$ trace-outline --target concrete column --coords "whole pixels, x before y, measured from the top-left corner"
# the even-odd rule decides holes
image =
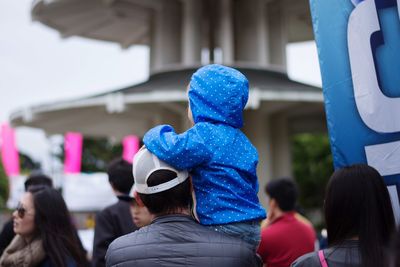
[[[286,68],[286,45],[288,42],[287,38],[288,38],[286,21],[287,21],[285,13],[285,7],[282,3],[282,1],[275,1],[267,5],[268,17],[270,48],[269,54],[270,56],[270,64],[275,65],[281,67],[284,71]]]
[[[239,62],[245,62],[255,64],[260,66],[264,66],[268,65],[269,57],[269,46],[268,22],[266,18],[266,8],[267,8],[265,0],[237,0],[234,7],[235,31],[235,60]]]
[[[276,114],[271,117],[271,125],[274,125],[271,129],[272,141],[272,147],[274,163],[272,172],[273,174],[273,178],[284,177],[288,177],[292,178],[292,160],[291,153],[290,136],[288,126],[288,118],[283,114]]]
[[[267,207],[266,197],[264,192],[264,188],[268,181],[270,181],[273,177],[273,167],[271,130],[270,124],[270,120],[267,114],[263,114],[258,110],[246,110],[244,113],[244,121],[247,126],[243,129],[248,138],[249,138],[258,151],[259,157],[259,161],[257,169],[257,173],[259,182],[259,192],[258,194],[260,201],[264,207]]]
[[[258,61],[257,56],[257,38],[256,34],[255,5],[255,0],[237,0],[234,7],[235,43],[235,61],[240,62],[255,63]]]
[[[201,1],[195,0],[184,0],[183,3],[182,28],[182,61],[183,65],[191,66],[192,65],[200,64],[201,60],[201,39],[202,34],[201,27],[201,13]]]
[[[257,31],[256,36],[257,36],[258,58],[258,64],[263,67],[267,67],[269,60],[269,38],[268,29],[269,31],[268,24],[267,26],[268,21],[266,18],[267,14],[267,10],[266,8],[267,6],[265,0],[257,0],[257,4],[256,2],[257,7],[256,12],[257,12],[256,16],[257,20]]]
[[[162,7],[155,10],[152,20],[152,35],[150,59],[151,65],[151,72],[162,70],[169,65],[175,65],[181,63],[181,31],[176,29],[181,29],[181,5],[179,1],[168,1],[168,3],[163,2]]]
[[[220,42],[222,51],[223,59],[223,64],[230,65],[234,63],[234,47],[233,30],[232,7],[232,0],[221,0],[221,21]]]
[[[162,55],[162,10],[158,9],[153,12],[151,24],[151,34],[150,57],[150,73],[151,73],[155,70],[160,69],[163,64]]]

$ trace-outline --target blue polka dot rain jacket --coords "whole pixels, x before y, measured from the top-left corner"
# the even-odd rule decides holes
[[[258,161],[258,155],[256,149],[240,129],[243,125],[243,110],[247,102],[249,90],[247,78],[237,70],[220,65],[209,65],[201,68],[194,73],[191,79],[188,93],[190,106],[195,124],[192,128],[181,134],[177,134],[170,125],[160,125],[148,131],[144,137],[144,145],[156,156],[178,169],[188,169],[191,173],[195,194],[195,213],[201,224],[206,225],[214,225],[265,219],[265,211],[261,206],[257,197],[258,187],[256,168]]]

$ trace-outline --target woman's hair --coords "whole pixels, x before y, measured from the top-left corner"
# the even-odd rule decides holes
[[[388,253],[389,255],[390,263],[390,267],[400,267],[400,229],[398,226],[396,234],[394,235],[392,239],[390,248]]]
[[[63,198],[59,192],[52,188],[33,188],[27,190],[32,194],[35,213],[34,219],[36,235],[42,240],[44,249],[52,265],[52,266],[67,267],[68,261],[74,260],[78,266],[85,266],[86,262],[85,256],[83,251],[80,247],[76,230],[72,224],[70,216]]]
[[[330,246],[335,245],[339,245],[345,240],[357,237],[359,241],[361,260],[362,266],[368,267],[377,266],[387,266],[384,253],[384,249],[389,244],[390,236],[394,231],[395,227],[394,217],[388,191],[380,174],[373,168],[367,165],[361,164],[357,164],[335,171],[329,181],[326,192],[325,207],[325,217],[328,233],[328,242]]]

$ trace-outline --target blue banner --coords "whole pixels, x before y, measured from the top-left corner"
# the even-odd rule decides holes
[[[400,174],[400,18],[400,0],[310,0],[310,4],[314,30],[318,51],[323,84],[323,90],[328,127],[335,168],[341,167],[356,163],[367,163],[377,169],[384,178],[390,192],[396,216],[400,214],[399,204]]]

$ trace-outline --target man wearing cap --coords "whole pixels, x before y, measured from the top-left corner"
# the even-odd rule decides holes
[[[155,266],[228,266],[232,267],[253,266],[260,266],[260,262],[251,247],[245,242],[240,239],[214,231],[199,224],[190,216],[191,188],[191,183],[188,172],[184,170],[179,171],[159,159],[144,148],[135,155],[133,169],[135,197],[138,205],[147,207],[152,217],[151,224],[142,228],[135,232],[121,237],[112,242],[107,252],[105,264],[109,267],[117,266],[121,267],[128,266],[144,267]]]

